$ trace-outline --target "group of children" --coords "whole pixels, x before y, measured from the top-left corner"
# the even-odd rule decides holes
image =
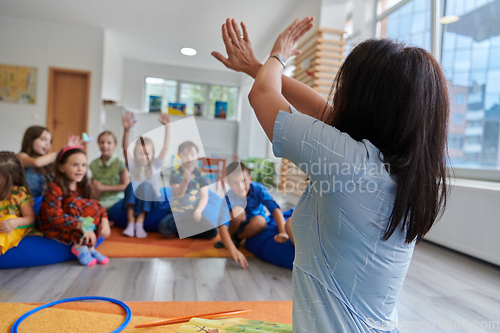
[[[169,115],[161,113],[158,120],[165,126],[165,135],[162,149],[156,158],[152,140],[140,137],[130,155],[127,151],[130,129],[136,122],[130,112],[122,116],[124,130],[123,143],[125,163],[116,156],[117,138],[112,132],[106,131],[100,134],[97,141],[102,155],[89,165],[92,175],[90,181],[87,176],[87,159],[82,139],[76,136],[69,136],[67,145],[57,153],[49,153],[52,141],[51,131],[38,125],[26,129],[20,153],[0,152],[0,248],[2,254],[19,243],[26,234],[37,232],[71,246],[71,250],[83,265],[105,264],[110,260],[95,249],[99,239],[110,236],[110,225],[106,211],[115,205],[121,205],[126,212],[128,223],[123,233],[126,237],[148,237],[143,224],[148,213],[159,204],[156,185],[164,183],[160,172],[169,147]],[[283,243],[289,238],[283,215],[279,207],[263,186],[252,181],[248,170],[243,163],[233,162],[226,168],[227,182],[231,188],[226,197],[230,221],[217,227],[203,214],[209,199],[208,187],[210,180],[198,167],[198,148],[193,142],[185,142],[179,146],[178,154],[183,164],[172,169],[169,182],[175,196],[169,200],[172,212],[158,222],[158,230],[166,237],[176,237],[183,234],[183,228],[202,231],[192,233],[194,238],[213,239],[219,232],[222,240],[214,245],[218,247],[226,247],[234,259],[245,268],[248,264],[244,256],[237,248],[241,240],[254,236],[266,228],[267,222],[263,205],[267,208],[276,221],[279,231],[275,238],[276,242]],[[40,202],[39,213],[35,217],[34,200]]]

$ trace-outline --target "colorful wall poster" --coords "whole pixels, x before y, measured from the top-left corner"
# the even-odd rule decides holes
[[[149,112],[161,112],[161,96],[150,96],[149,103]]]
[[[168,114],[181,116],[185,116],[186,114],[186,104],[180,103],[169,103],[168,112]]]
[[[201,103],[195,103],[194,106],[194,115],[197,116],[202,116],[203,114],[203,104]]]
[[[215,106],[215,117],[218,118],[226,118],[227,112],[227,102],[220,101],[216,101]]]
[[[2,102],[28,104],[36,104],[37,67],[29,67],[9,65],[4,65],[0,64],[0,101]]]

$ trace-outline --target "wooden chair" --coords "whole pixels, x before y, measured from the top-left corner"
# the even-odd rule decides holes
[[[219,187],[219,181],[224,189],[224,179],[226,176],[226,160],[224,159],[203,157],[199,159],[201,163],[201,170],[206,173],[209,174],[213,182],[217,183],[216,185],[216,189],[220,188]]]

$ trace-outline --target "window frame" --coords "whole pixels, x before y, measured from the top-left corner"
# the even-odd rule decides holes
[[[439,19],[444,15],[445,4],[446,0],[431,0],[431,52],[441,65],[442,38],[443,36],[442,26]],[[500,182],[500,166],[497,166],[497,169],[481,168],[476,168],[455,166],[454,168],[448,167],[449,174],[455,177],[454,178],[496,182]],[[374,13],[373,27],[374,36],[376,36],[378,22],[385,18],[408,3],[414,0],[403,0],[380,14],[377,13],[378,0],[375,0]]]
[[[203,107],[203,116],[187,115],[184,117],[191,117],[191,116],[207,120],[233,122],[238,122],[240,118],[240,108],[238,107],[240,100],[241,87],[232,83],[222,82],[207,82],[190,80],[186,80],[169,77],[161,76],[157,76],[148,75],[144,77],[143,81],[142,94],[142,108],[144,108],[142,111],[147,114],[151,114],[156,112],[150,112],[149,109],[145,108],[146,104],[146,78],[156,78],[165,80],[176,81],[176,103],[180,103],[181,85],[182,83],[189,84],[202,85],[206,86]],[[230,87],[234,87],[237,89],[236,98],[236,104],[234,112],[234,119],[229,119],[227,118],[223,119],[214,117],[209,115],[210,90],[212,85],[217,85]],[[180,116],[174,116],[175,117],[182,117]]]

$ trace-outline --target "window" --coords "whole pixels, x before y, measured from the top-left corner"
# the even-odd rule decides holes
[[[199,112],[201,112],[203,117],[208,118],[214,118],[216,102],[227,102],[227,112],[226,119],[231,120],[236,120],[239,88],[235,86],[214,85],[198,83],[192,83],[174,80],[170,80],[161,78],[147,77],[145,81],[145,91],[144,110],[151,112],[158,112],[156,111],[168,112],[168,103],[181,103],[186,105],[186,115],[191,116],[195,114],[195,109]]]
[[[179,102],[185,104],[186,104],[186,115],[194,115],[194,108],[195,104],[201,104],[200,106],[202,114],[206,114],[204,102],[206,98],[207,85],[198,84],[186,83],[182,82],[184,83],[180,83],[180,95]]]
[[[393,39],[404,42],[409,45],[419,46],[429,50],[431,49],[431,0],[412,0],[406,2],[400,7],[392,11],[388,10],[388,14],[380,13],[382,18],[377,21],[377,37],[384,37]],[[392,4],[389,8],[402,1],[395,1],[379,0],[379,8],[383,8],[388,5],[386,3]]]
[[[500,0],[480,1],[445,0],[444,15],[457,15],[460,19],[453,23],[442,25],[442,51],[441,63],[446,73],[450,88],[455,95],[454,103],[450,104],[450,114],[454,114],[454,118],[450,118],[450,125],[457,125],[457,117],[459,113],[465,112],[466,125],[464,129],[450,126],[449,140],[454,135],[464,135],[464,143],[461,154],[456,154],[452,159],[452,163],[455,167],[478,168],[493,168],[500,169],[500,154],[499,150],[500,136],[499,130],[500,122],[500,30],[490,28],[496,24],[497,18],[490,14],[500,10]]]
[[[462,126],[463,124],[464,115],[460,113],[456,113],[454,116],[454,124],[457,126]]]
[[[215,113],[215,105],[217,101],[227,102],[227,119],[236,119],[236,114],[238,91],[238,87],[227,86],[215,85],[210,85],[209,104],[209,116],[213,117]]]
[[[168,111],[168,103],[172,103],[176,101],[177,91],[177,82],[173,80],[169,80],[158,78],[147,77],[145,87],[145,110],[150,110],[150,104],[155,103],[157,106],[159,101],[162,113]]]

